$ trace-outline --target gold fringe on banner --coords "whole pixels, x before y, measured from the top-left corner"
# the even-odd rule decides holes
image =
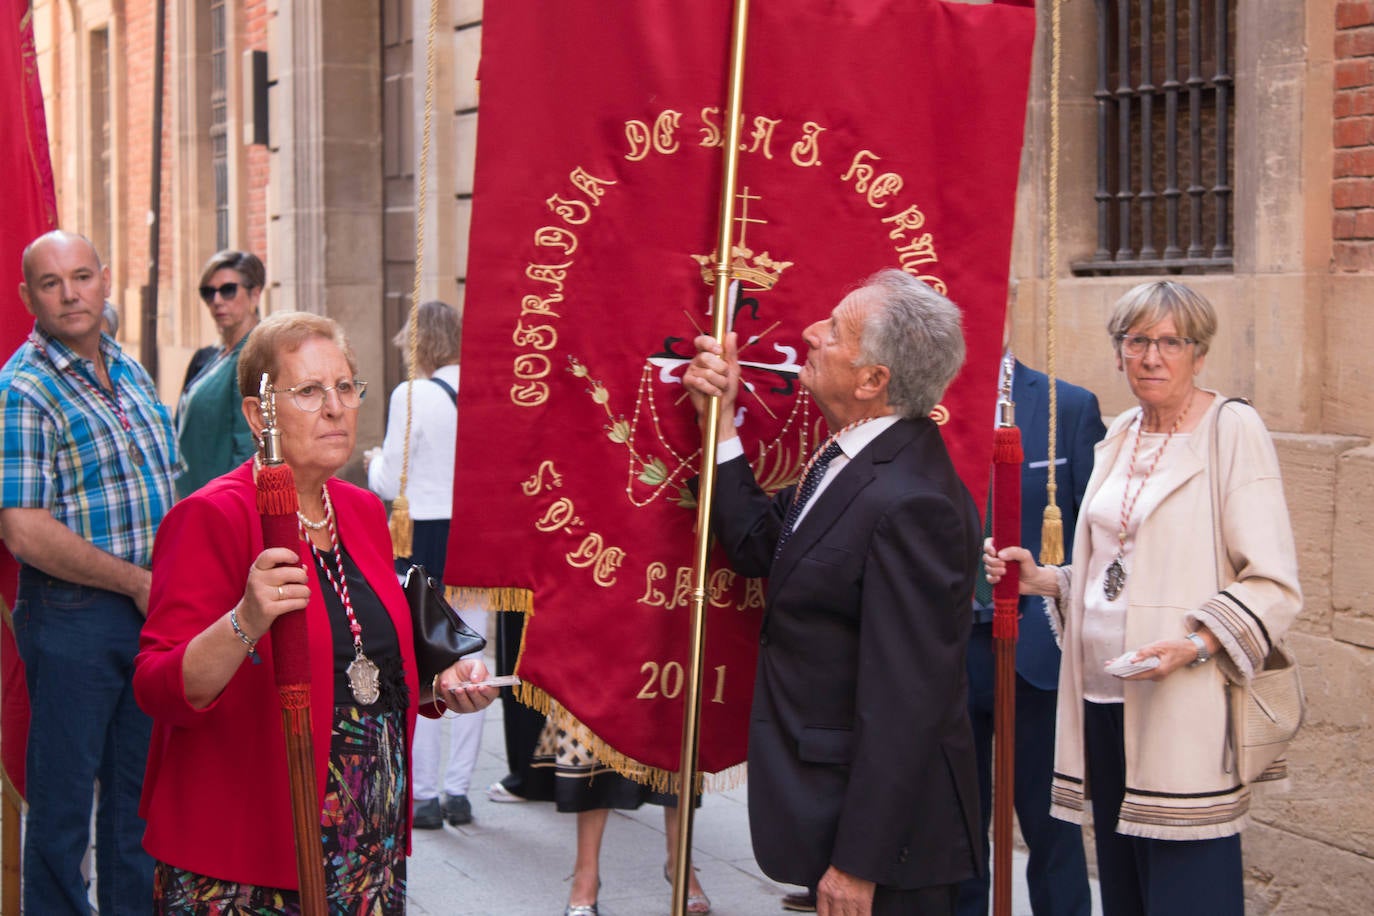
[[[509,587],[497,588],[486,588],[463,586],[448,586],[445,591],[446,598],[452,606],[462,608],[472,607],[484,611],[515,612],[533,614],[533,592],[529,589]]]
[[[402,494],[397,496],[393,503],[388,525],[393,546],[393,558],[409,558],[413,552],[413,523],[409,513],[407,496]]]
[[[1050,502],[1045,508],[1043,516],[1041,549],[1039,557],[1040,564],[1048,565],[1061,565],[1064,561],[1064,542],[1062,512],[1056,503]]]
[[[574,739],[600,762],[620,774],[661,794],[677,794],[680,775],[678,771],[649,766],[618,751],[604,741],[542,689],[528,682],[523,682],[514,688],[516,698],[522,703],[544,714],[558,727]],[[747,778],[747,764],[740,764],[718,773],[708,774],[697,771],[695,793],[726,791],[742,785]]]

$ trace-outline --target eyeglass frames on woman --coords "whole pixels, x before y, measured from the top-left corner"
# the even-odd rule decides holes
[[[1183,354],[1188,346],[1196,343],[1195,339],[1189,337],[1169,336],[1154,338],[1142,335],[1127,335],[1121,334],[1116,337],[1123,355],[1128,358],[1139,358],[1145,355],[1151,345],[1155,345],[1160,355],[1166,358],[1175,358]]]
[[[330,387],[311,381],[289,388],[271,388],[273,392],[290,394],[296,406],[304,412],[318,412],[322,407],[328,392],[334,391],[341,405],[348,409],[357,409],[363,399],[367,386],[367,381],[356,379],[342,380]]]
[[[228,282],[217,287],[208,285],[199,287],[199,296],[208,304],[212,302],[217,292],[225,302],[234,300],[240,287],[251,289],[250,285],[233,282]]]

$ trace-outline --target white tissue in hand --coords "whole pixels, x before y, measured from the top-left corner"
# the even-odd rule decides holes
[[[1128,677],[1135,674],[1157,668],[1161,662],[1158,656],[1146,656],[1137,662],[1130,661],[1136,652],[1131,650],[1112,660],[1106,664],[1105,669],[1108,673],[1118,677]]]

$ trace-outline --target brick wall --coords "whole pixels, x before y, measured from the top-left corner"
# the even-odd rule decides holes
[[[123,152],[123,177],[124,199],[119,202],[123,217],[124,244],[121,257],[113,263],[117,275],[123,267],[124,276],[115,276],[116,288],[136,289],[147,283],[149,228],[147,217],[151,203],[153,102],[155,27],[155,6],[152,0],[128,0],[124,5],[124,44],[114,52],[124,60],[116,59],[113,70],[124,70],[123,110],[116,119],[124,124]],[[173,224],[170,174],[174,164],[171,85],[174,78],[168,50],[164,55],[164,84],[163,88],[161,230],[159,241],[160,286],[165,286],[167,269],[172,257]],[[174,24],[169,14],[168,35]],[[133,304],[125,302],[126,311]]]
[[[1339,0],[1336,6],[1335,81],[1333,136],[1334,154],[1333,217],[1334,265],[1338,271],[1374,271],[1374,0]]]

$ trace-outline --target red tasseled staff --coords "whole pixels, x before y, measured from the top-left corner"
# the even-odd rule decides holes
[[[1018,636],[1019,563],[1009,563],[1004,578],[994,586],[993,642],[995,667],[994,699],[993,900],[993,916],[1011,916],[1011,878],[1016,683],[1016,644]],[[1021,543],[1021,470],[1023,455],[1020,431],[1014,422],[1014,406],[1010,399],[1010,371],[1005,376],[999,403],[999,422],[994,434],[992,519],[993,542],[998,548]]]
[[[305,609],[280,615],[272,626],[273,670],[280,697],[288,770],[302,916],[327,916],[320,823],[321,817],[314,766],[311,711],[308,630]],[[262,462],[256,476],[257,506],[261,519],[264,548],[281,547],[299,551],[298,500],[292,469],[283,460],[276,421],[274,397],[264,373],[259,393],[264,418]]]

